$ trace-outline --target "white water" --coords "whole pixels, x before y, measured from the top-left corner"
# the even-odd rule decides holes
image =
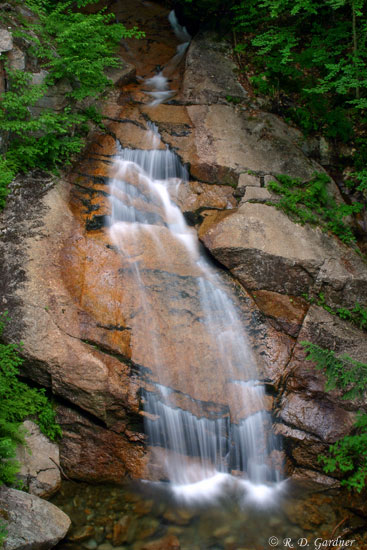
[[[147,130],[151,143],[151,150],[120,149],[114,161],[114,177],[110,183],[111,218],[110,229],[112,239],[125,261],[129,261],[139,290],[136,300],[144,314],[144,333],[150,335],[150,360],[158,369],[158,378],[152,391],[146,391],[143,396],[147,432],[151,446],[167,448],[165,470],[177,497],[188,500],[221,493],[228,485],[239,484],[250,499],[269,500],[272,492],[267,483],[279,480],[280,474],[272,467],[270,456],[276,445],[271,429],[270,415],[265,411],[264,387],[257,379],[257,370],[235,302],[219,276],[201,253],[195,230],[187,225],[181,212],[171,198],[176,193],[180,183],[188,180],[188,174],[176,155],[168,149],[163,149],[157,129],[152,123]],[[144,264],[144,260],[136,259],[147,241],[160,266],[162,273],[175,273],[175,259],[172,255],[172,242],[179,257],[183,257],[186,270],[195,275],[189,278],[187,294],[192,294],[193,283],[201,312],[200,333],[197,337],[193,326],[190,336],[190,345],[198,337],[197,352],[205,373],[209,373],[205,381],[209,388],[217,378],[223,381],[223,388],[228,404],[223,414],[207,410],[207,404],[191,398],[194,413],[182,407],[177,399],[178,392],[168,387],[165,360],[165,346],[159,329],[160,317],[159,307],[152,297],[153,291],[145,281],[148,268]],[[190,367],[190,356],[195,358],[195,350],[190,349],[187,355],[177,353],[175,360],[179,371],[189,378],[193,389],[203,382],[195,367]],[[166,78],[161,73],[146,81],[147,85],[155,89],[151,94],[168,93]],[[181,288],[171,290],[178,304],[185,292]],[[242,472],[242,478],[231,476],[231,471]],[[177,31],[180,36],[188,38],[180,26]],[[154,95],[154,103],[160,102],[159,95]],[[205,349],[200,338],[205,335]]]
[[[176,36],[181,43],[177,46],[177,51],[175,56],[170,61],[163,70],[158,72],[155,76],[145,80],[145,87],[149,89],[144,92],[153,98],[149,105],[151,106],[155,106],[170,99],[175,95],[176,90],[170,90],[169,78],[176,69],[183,58],[191,40],[191,37],[186,28],[180,25],[177,19],[174,11],[171,11],[168,18],[174,32]]]

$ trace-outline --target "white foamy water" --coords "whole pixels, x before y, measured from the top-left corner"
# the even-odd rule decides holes
[[[142,397],[146,416],[146,429],[151,447],[166,449],[164,469],[176,496],[185,500],[211,498],[235,484],[240,487],[247,499],[270,500],[270,494],[277,494],[273,484],[281,479],[280,472],[272,466],[271,453],[276,449],[277,443],[271,431],[271,419],[265,408],[264,387],[257,379],[257,368],[235,300],[217,272],[201,253],[196,232],[188,226],[180,210],[172,199],[181,182],[189,180],[187,170],[172,151],[163,148],[156,125],[150,124],[147,131],[151,144],[151,150],[120,149],[114,161],[113,177],[110,182],[110,197],[111,207],[110,230],[112,239],[124,260],[133,272],[137,290],[136,301],[138,309],[144,312],[144,324],[132,331],[133,338],[139,338],[139,331],[149,336],[150,361],[158,372],[153,391],[145,391]],[[221,410],[214,410],[209,403],[185,394],[169,386],[165,339],[170,339],[170,345],[177,336],[168,326],[166,335],[161,330],[161,307],[149,275],[150,266],[143,263],[147,247],[162,275],[175,273],[177,258],[186,275],[180,277],[180,286],[169,288],[170,297],[177,307],[190,295],[196,300],[201,315],[189,336],[190,349],[185,353],[173,351],[175,366],[184,379],[178,383],[189,384],[199,395],[205,371],[205,383],[214,404],[216,395],[210,393],[211,387],[219,379],[223,385],[221,389],[227,403]],[[156,93],[166,91],[164,78],[160,73],[145,84],[155,88]],[[185,32],[181,26],[176,28],[181,37]],[[202,365],[202,372],[198,372],[198,364]],[[237,476],[229,475],[234,470]]]

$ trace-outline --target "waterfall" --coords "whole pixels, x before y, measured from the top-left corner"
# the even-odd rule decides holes
[[[151,447],[166,449],[165,473],[179,494],[190,493],[193,486],[198,488],[209,480],[227,481],[231,472],[244,477],[251,485],[260,487],[267,482],[279,480],[280,475],[271,463],[271,455],[277,444],[271,433],[271,418],[266,410],[264,386],[257,378],[257,366],[249,345],[236,301],[230,289],[202,252],[195,231],[189,227],[174,200],[180,185],[188,181],[188,173],[175,154],[163,145],[157,127],[148,122],[149,150],[120,148],[114,160],[113,173],[109,186],[111,213],[109,222],[111,238],[123,261],[133,275],[136,287],[135,299],[144,320],[132,327],[133,337],[139,338],[139,334],[149,334],[149,361],[159,373],[142,395],[146,429]],[[178,385],[194,389],[195,397],[171,385],[166,366],[165,337],[175,341],[175,331],[168,326],[165,334],[160,327],[161,319],[160,305],[144,259],[148,248],[163,276],[175,272],[177,261],[171,250],[175,250],[185,274],[180,276],[180,287],[169,289],[171,300],[179,305],[188,295],[193,296],[199,305],[200,316],[192,327],[186,354],[171,351],[176,366]],[[154,98],[152,106],[172,96],[163,71],[144,83],[155,90],[146,92]],[[228,405],[214,408],[215,395],[210,393],[210,385],[220,385]],[[206,401],[197,397],[195,389],[204,383],[202,372],[209,373],[204,381],[212,398]],[[188,43],[187,31],[178,25],[173,15],[169,17],[177,35]],[[203,372],[195,367],[200,362]]]

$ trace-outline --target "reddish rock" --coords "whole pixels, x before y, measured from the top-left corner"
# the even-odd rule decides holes
[[[344,353],[359,361],[365,361],[367,350],[367,344],[365,334],[352,325],[344,322],[317,306],[311,306],[308,312],[298,337],[298,342],[294,349],[291,360],[288,365],[285,385],[286,391],[283,395],[280,407],[279,416],[287,425],[277,425],[277,431],[283,435],[286,448],[294,463],[299,467],[314,470],[322,471],[322,466],[318,461],[318,455],[326,453],[329,445],[349,433],[355,420],[355,411],[361,407],[360,403],[342,400],[340,391],[336,390],[329,392],[325,392],[325,384],[326,380],[324,374],[316,369],[312,362],[306,360],[306,353],[301,341],[310,341],[324,348],[334,350],[338,356]]]
[[[275,326],[293,337],[297,336],[309,306],[307,302],[302,298],[294,296],[289,296],[265,290],[259,290],[252,294],[256,304],[263,313],[275,321]]]
[[[60,406],[58,410],[58,420],[63,430],[63,437],[60,444],[60,457],[62,467],[66,474],[74,479],[91,482],[108,482],[123,483],[126,476],[137,478],[141,477],[146,466],[146,451],[140,442],[131,442],[121,433],[117,433],[94,422],[83,415],[66,407]]]
[[[192,221],[197,222],[198,218],[202,211],[209,209],[218,210],[224,210],[236,208],[237,203],[233,195],[233,190],[230,186],[210,185],[197,182],[181,183],[178,189],[172,189],[171,196],[173,201],[177,203],[184,214]]]
[[[134,544],[134,550],[180,550],[181,547],[178,539],[174,534],[169,534],[162,538],[158,539],[148,542],[138,542]]]
[[[113,525],[112,542],[114,546],[118,546],[125,542],[129,542],[129,531],[133,531],[131,530],[133,520],[133,516],[123,516],[118,522]]]

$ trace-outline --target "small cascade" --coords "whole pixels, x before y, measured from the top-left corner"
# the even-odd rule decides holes
[[[146,429],[151,447],[166,449],[165,472],[177,494],[186,497],[208,490],[208,483],[218,487],[240,479],[229,474],[234,473],[262,495],[267,494],[264,484],[279,481],[280,473],[272,464],[272,452],[278,447],[271,430],[270,414],[266,412],[264,386],[257,378],[257,366],[249,346],[234,296],[215,269],[201,252],[196,232],[188,226],[180,210],[173,200],[181,183],[188,180],[187,170],[180,162],[176,154],[163,146],[157,127],[149,123],[147,131],[150,141],[150,150],[120,148],[114,160],[113,176],[110,181],[110,199],[111,205],[110,234],[125,263],[133,274],[137,287],[137,294],[134,298],[144,313],[144,324],[132,328],[132,335],[144,332],[150,336],[150,360],[158,369],[157,379],[142,395],[146,420]],[[179,377],[189,376],[190,380],[185,382],[194,389],[203,384],[203,375],[190,364],[190,357],[195,357],[211,375],[206,381],[211,398],[204,401],[183,393],[168,382],[163,341],[165,336],[160,329],[160,306],[154,295],[155,290],[149,278],[149,270],[143,262],[147,244],[162,273],[174,273],[176,260],[172,253],[173,248],[187,271],[195,275],[188,277],[181,276],[179,289],[171,288],[172,300],[178,304],[189,295],[194,295],[200,307],[200,317],[190,336],[191,347],[186,356],[177,353],[175,360]],[[159,103],[167,92],[165,77],[161,73],[146,81],[147,86],[155,87],[153,104]],[[210,392],[213,381],[218,382],[228,404],[215,407],[215,391]],[[176,34],[181,39],[190,38],[171,13],[170,19]]]
[[[158,71],[156,75],[150,78],[145,80],[144,85],[149,90],[144,90],[146,94],[153,98],[149,106],[155,106],[170,99],[175,95],[176,91],[170,89],[169,82],[169,78],[182,60],[190,43],[191,37],[186,28],[180,25],[173,9],[170,13],[168,18],[174,32],[180,43],[177,47],[176,55],[169,62],[164,69]]]

